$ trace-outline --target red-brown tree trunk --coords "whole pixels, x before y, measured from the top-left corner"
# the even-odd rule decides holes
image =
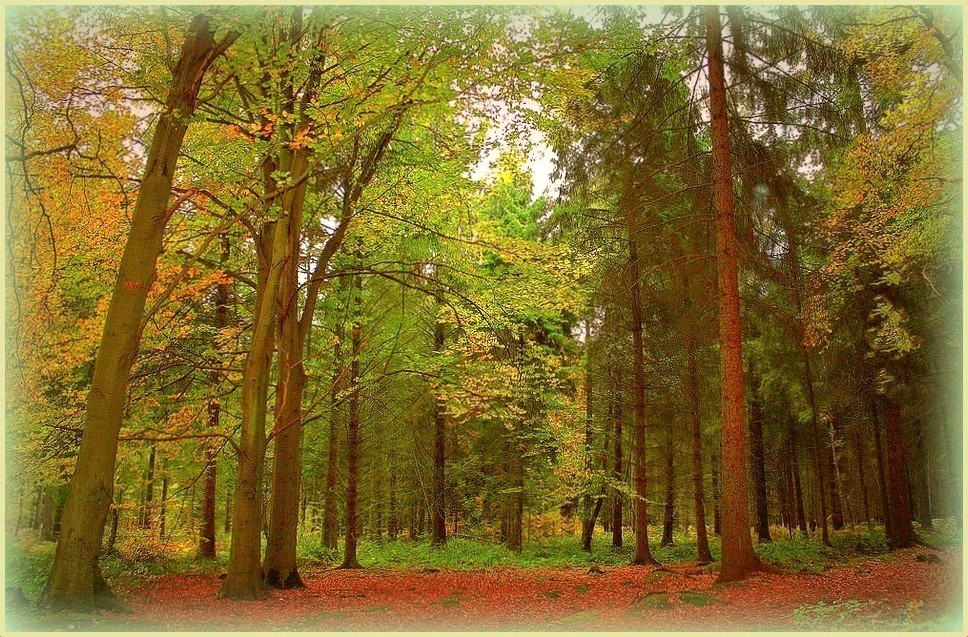
[[[746,462],[744,390],[737,254],[725,80],[719,12],[718,5],[706,7],[706,15],[712,143],[714,200],[716,213],[717,255],[717,278],[720,318],[723,465],[722,480],[722,559],[718,582],[727,582],[742,579],[751,571],[761,567],[754,550],[750,533]]]
[[[623,462],[623,424],[624,420],[623,409],[623,392],[621,370],[616,366],[614,383],[612,388],[614,439],[613,478],[618,485],[624,481]],[[612,546],[618,548],[623,546],[623,497],[621,489],[615,488],[613,492],[612,515]]]
[[[887,447],[888,489],[891,518],[891,530],[888,536],[888,543],[892,550],[910,547],[915,544],[916,538],[913,527],[908,488],[903,431],[900,404],[885,395],[882,399],[885,405],[885,428]]]
[[[721,535],[722,526],[721,521],[722,520],[720,502],[721,494],[719,482],[719,471],[720,459],[718,455],[714,455],[711,460],[711,483],[713,494],[713,514],[714,520],[713,529],[715,535]]]

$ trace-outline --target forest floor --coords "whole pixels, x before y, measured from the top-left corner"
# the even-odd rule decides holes
[[[669,630],[854,630],[960,630],[962,623],[962,554],[959,547],[946,547],[941,551],[918,548],[854,560],[819,573],[758,572],[742,582],[719,585],[711,568],[682,563],[662,567],[608,566],[600,569],[499,567],[478,570],[396,569],[336,570],[311,566],[302,573],[306,589],[271,591],[269,598],[255,603],[216,599],[221,582],[217,573],[173,574],[116,586],[133,610],[131,614],[80,615],[75,613],[7,615],[7,627],[17,630],[175,631],[234,630],[346,631],[357,630]]]

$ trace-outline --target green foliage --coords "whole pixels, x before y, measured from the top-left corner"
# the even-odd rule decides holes
[[[18,543],[8,543],[5,555],[6,587],[20,587],[30,601],[36,601],[42,591],[52,563],[55,547],[53,543],[31,542],[26,540]]]
[[[831,547],[825,547],[819,540],[819,536],[809,540],[805,538],[798,532],[791,538],[776,539],[770,543],[759,543],[756,547],[756,552],[774,566],[788,571],[820,573],[835,565],[866,557],[886,554],[888,550],[883,527],[853,531],[845,530],[831,534]]]

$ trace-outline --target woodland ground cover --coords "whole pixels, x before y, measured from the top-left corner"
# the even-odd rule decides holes
[[[319,603],[337,625],[351,610],[410,621],[483,617],[481,590],[498,593],[504,622],[524,603],[528,621],[555,621],[581,591],[621,590],[619,607],[579,609],[576,626],[635,608],[679,613],[682,602],[704,617],[779,603],[778,621],[808,626],[908,609],[899,621],[914,624],[940,612],[958,560],[962,524],[963,20],[956,8],[928,6],[410,7],[180,6],[17,7],[7,19],[5,533],[12,581],[51,618],[134,608],[149,625],[185,625],[205,603],[254,623],[281,603],[287,622]],[[737,604],[703,603],[714,577],[723,595]],[[575,591],[553,589],[555,572],[575,583]]]
[[[677,533],[675,547],[654,547],[665,567],[628,567],[630,551],[609,547],[606,537],[596,536],[591,555],[581,551],[574,535],[529,543],[519,555],[497,543],[456,539],[439,551],[427,541],[402,541],[360,545],[360,558],[368,568],[360,572],[334,570],[339,556],[321,556],[318,546],[302,545],[300,553],[307,583],[306,591],[280,591],[239,617],[237,604],[213,601],[226,561],[199,560],[191,551],[165,550],[154,557],[122,547],[116,557],[105,560],[105,573],[133,606],[133,614],[93,618],[69,612],[53,617],[22,608],[13,609],[7,625],[22,629],[129,630],[262,629],[269,619],[277,630],[458,630],[475,629],[508,630],[721,629],[930,631],[956,629],[963,617],[958,585],[962,570],[961,536],[949,520],[924,537],[938,550],[917,549],[898,554],[889,552],[882,529],[855,529],[834,533],[832,547],[779,533],[774,543],[757,545],[757,552],[774,570],[742,585],[714,586],[715,569],[695,565],[695,537]],[[51,564],[52,550],[34,544],[8,551],[8,584],[19,584],[31,597],[38,594]]]

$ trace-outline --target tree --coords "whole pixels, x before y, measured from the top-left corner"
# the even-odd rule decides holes
[[[717,279],[720,314],[720,332],[722,383],[722,508],[722,562],[718,581],[725,582],[743,579],[749,571],[759,569],[759,561],[753,550],[750,534],[746,471],[744,391],[736,240],[735,230],[724,68],[722,54],[721,30],[718,5],[706,8],[706,28],[713,156],[713,185],[716,216]]]
[[[105,522],[113,498],[114,474],[119,432],[122,423],[128,376],[137,353],[147,292],[155,279],[155,270],[166,225],[175,209],[184,199],[178,200],[173,208],[169,206],[175,167],[190,118],[197,106],[200,87],[208,68],[239,36],[231,32],[216,43],[209,17],[200,14],[194,18],[186,34],[164,109],[156,126],[132,218],[132,225],[124,250],[94,367],[84,431],[62,521],[62,530],[51,574],[44,590],[43,602],[47,607],[80,610],[121,607],[100,573],[98,559]]]

